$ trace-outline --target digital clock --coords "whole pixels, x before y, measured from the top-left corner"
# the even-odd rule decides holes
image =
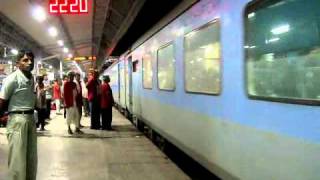
[[[88,13],[88,0],[49,0],[49,6],[48,4],[50,14],[77,14]]]

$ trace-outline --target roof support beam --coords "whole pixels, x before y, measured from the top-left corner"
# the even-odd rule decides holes
[[[0,41],[3,45],[4,44],[10,48],[26,49],[30,49],[34,52],[36,56],[47,56],[48,53],[43,50],[39,44],[22,29],[19,27],[0,12],[0,25],[1,23],[0,30]]]
[[[109,56],[116,45],[121,38],[127,31],[133,22],[135,18],[145,2],[145,0],[137,0],[136,2],[135,0],[131,7],[127,15],[123,21],[122,22],[120,26],[120,27],[116,33],[117,34],[113,37],[111,45],[108,49],[107,56]]]
[[[74,51],[74,55],[77,56],[78,54],[77,50],[75,48],[74,43],[71,36],[66,24],[63,18],[61,17],[63,16],[58,16],[58,19],[65,34],[70,46],[69,49],[73,49]]]
[[[92,51],[92,55],[97,55],[100,50],[100,44],[106,20],[107,14],[109,10],[110,6],[110,1],[112,0],[94,0],[94,9],[93,20],[92,27],[93,25],[92,32],[92,41],[94,45],[93,44]]]

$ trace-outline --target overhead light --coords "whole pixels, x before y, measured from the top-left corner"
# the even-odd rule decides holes
[[[68,53],[69,51],[69,49],[65,47],[64,46],[63,51],[64,53]]]
[[[40,61],[38,61],[37,64],[42,64],[42,62]]]
[[[254,17],[255,15],[255,13],[253,12],[251,13],[249,13],[248,16],[249,19]]]
[[[46,14],[44,10],[41,6],[35,6],[33,10],[32,9],[32,14],[33,18],[39,22],[43,22],[46,18]]]
[[[62,40],[58,40],[57,42],[60,47],[62,47],[64,45],[64,41]]]
[[[52,69],[53,67],[54,66],[50,65],[49,68]]]
[[[70,52],[68,55],[68,58],[72,58],[73,56]]]
[[[12,65],[12,61],[8,61],[8,64],[11,65]]]
[[[278,41],[281,39],[277,37],[275,38],[271,38],[273,39],[266,40],[266,44],[267,44]]]
[[[11,49],[11,51],[10,52],[15,55],[19,54],[18,53],[18,50],[16,49]]]
[[[255,46],[251,46],[247,45],[243,47],[246,49],[252,49],[257,47]]]
[[[286,24],[287,25],[283,25],[273,28],[271,31],[272,33],[276,35],[285,33],[289,31],[290,29],[290,25]]]
[[[58,32],[56,28],[52,26],[48,29],[48,31],[50,36],[55,37],[57,36]]]

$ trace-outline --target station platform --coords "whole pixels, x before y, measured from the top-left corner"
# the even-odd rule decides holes
[[[38,168],[37,179],[42,180],[137,180],[177,180],[192,179],[180,169],[148,139],[131,124],[131,122],[124,118],[115,108],[113,111],[113,131],[97,130],[91,130],[89,127],[90,122],[88,117],[83,117],[81,123],[85,127],[81,129],[85,134],[77,134],[69,135],[67,131],[67,125],[63,115],[55,115],[54,110],[52,113],[52,118],[45,127],[46,131],[38,131]],[[7,174],[7,157],[8,151],[7,140],[5,134],[5,128],[0,128],[0,180],[6,180]]]

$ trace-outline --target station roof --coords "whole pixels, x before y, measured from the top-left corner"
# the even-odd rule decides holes
[[[49,3],[53,3],[57,0],[12,0],[8,1],[0,1],[0,22],[2,26],[0,33],[0,45],[4,44],[10,47],[19,49],[24,48],[32,49],[37,54],[43,58],[54,55],[66,57],[70,54],[74,56],[97,56],[97,65],[100,66],[104,63],[104,58],[108,56],[118,56],[129,48],[131,44],[150,28],[166,14],[183,0],[163,0],[159,1],[149,0],[87,0],[88,6],[88,12],[81,14],[60,14],[58,15],[49,13]],[[35,8],[39,6],[43,8],[47,18],[42,22],[38,22],[32,15]],[[92,65],[91,60],[78,62],[85,71]],[[57,35],[53,37],[49,35],[48,30],[51,26],[57,28]],[[58,69],[59,65],[57,59],[47,61]],[[62,40],[65,44],[62,46],[58,45],[57,40]],[[63,52],[63,47],[68,48],[69,52]],[[81,2],[86,0],[76,0],[72,2]]]

